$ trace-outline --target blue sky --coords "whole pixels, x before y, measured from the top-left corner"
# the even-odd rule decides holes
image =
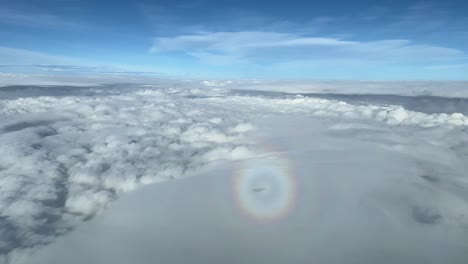
[[[0,72],[93,73],[116,73],[154,74],[200,78],[318,79],[373,80],[468,80],[468,4],[464,1],[311,1],[202,1],[159,1],[23,0],[0,0]]]

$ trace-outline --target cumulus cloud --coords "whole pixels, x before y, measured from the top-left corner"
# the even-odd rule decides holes
[[[196,107],[190,103],[190,91],[178,93],[171,89],[172,96],[162,90],[114,90],[110,94],[99,96],[73,96],[57,97],[49,96],[20,98],[0,101],[2,122],[0,126],[1,155],[0,162],[0,233],[0,255],[16,250],[23,250],[47,243],[51,237],[59,235],[74,227],[76,222],[90,217],[99,212],[122,193],[131,191],[143,185],[180,178],[193,173],[209,162],[222,159],[239,159],[252,155],[248,142],[243,135],[253,128],[240,116],[230,115],[200,105]]]

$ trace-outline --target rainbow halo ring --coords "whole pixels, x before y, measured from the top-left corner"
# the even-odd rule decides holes
[[[242,213],[252,219],[261,221],[274,222],[283,219],[290,214],[296,204],[297,186],[296,178],[288,161],[277,156],[273,158],[248,160],[243,162],[236,172],[234,179],[234,194],[238,207]]]

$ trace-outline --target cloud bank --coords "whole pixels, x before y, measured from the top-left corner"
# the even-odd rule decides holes
[[[115,203],[108,211],[77,228],[73,233],[57,239],[53,244],[21,263],[115,263],[222,263],[364,263],[456,263],[464,264],[468,256],[466,192],[463,155],[449,146],[468,138],[457,130],[420,130],[411,126],[385,126],[377,122],[317,119],[291,113],[269,115],[267,110],[256,109],[250,117],[263,116],[256,124],[264,144],[258,142],[259,155],[250,159],[218,164],[189,179],[151,186],[131,193]],[[228,105],[231,110],[239,108]]]
[[[64,233],[74,227],[76,223],[92,216],[123,193],[133,190],[139,186],[176,179],[195,172],[208,162],[221,159],[239,159],[250,155],[249,144],[243,135],[253,128],[247,125],[241,116],[230,115],[213,108],[193,105],[185,96],[197,92],[170,90],[163,91],[140,89],[114,90],[112,94],[102,93],[98,90],[88,90],[84,96],[49,96],[21,98],[0,101],[1,111],[0,139],[2,147],[0,151],[0,255],[35,247],[49,242],[53,237]]]
[[[18,258],[54,241],[57,236],[64,235],[84,221],[103,211],[108,205],[124,194],[150,184],[178,179],[193,175],[208,165],[221,160],[240,160],[268,154],[261,151],[262,147],[252,133],[270,117],[300,117],[313,120],[329,120],[333,125],[329,133],[333,136],[347,135],[374,142],[387,151],[400,151],[408,143],[408,151],[417,143],[416,152],[404,152],[426,165],[417,169],[430,181],[439,180],[444,170],[451,175],[459,175],[463,161],[458,161],[466,152],[468,117],[462,113],[425,113],[408,110],[399,105],[363,104],[351,104],[342,101],[290,95],[283,97],[268,96],[250,91],[243,93],[229,90],[236,82],[169,82],[149,85],[113,85],[89,87],[19,86],[3,87],[0,91],[0,145],[0,254],[5,263],[14,263]],[[414,213],[420,222],[433,221],[433,209],[426,210],[427,206],[415,204]],[[399,137],[382,137],[382,126],[387,134],[395,130],[404,130]],[[272,131],[290,130],[292,126],[277,124]],[[456,219],[457,212],[443,205],[451,219]],[[436,167],[435,158],[453,166]],[[407,135],[413,133],[418,134],[407,143]],[[430,170],[438,170],[439,174],[433,175]],[[298,141],[292,146],[302,145]],[[457,220],[465,223],[463,217]],[[222,89],[215,86],[225,85]]]

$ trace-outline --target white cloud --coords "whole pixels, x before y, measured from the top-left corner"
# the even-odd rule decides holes
[[[0,93],[17,92],[22,96],[7,100],[8,96],[0,96],[0,116],[3,121],[0,126],[0,221],[0,256],[14,249],[21,250],[46,243],[53,237],[73,228],[76,223],[99,212],[124,192],[128,192],[143,185],[180,178],[195,172],[208,162],[223,159],[237,159],[251,155],[248,150],[249,143],[244,136],[249,128],[241,116],[231,115],[219,122],[222,113],[210,108],[192,105],[189,95],[200,94],[200,90],[189,91],[141,90],[138,85],[124,88],[70,88],[61,93],[57,87],[7,88]]]
[[[259,31],[243,31],[239,32],[203,32],[198,34],[156,38],[150,51],[156,53],[175,51],[183,52],[198,58],[207,63],[214,61],[218,64],[224,60],[225,64],[244,62],[258,63],[264,61],[269,61],[274,63],[307,59],[312,60],[329,59],[374,60],[384,62],[419,62],[457,59],[464,56],[464,52],[456,49],[422,44],[417,44],[405,39],[393,39],[373,41],[352,41],[327,37],[311,37],[295,34]]]
[[[323,263],[371,263],[448,263],[465,264],[468,254],[466,247],[468,240],[468,213],[464,156],[455,156],[451,144],[468,140],[462,131],[419,130],[411,126],[383,126],[377,123],[338,118],[328,122],[305,115],[272,113],[273,105],[263,110],[256,108],[258,114],[266,116],[258,127],[265,136],[260,138],[266,142],[259,156],[245,160],[222,163],[186,180],[152,186],[127,195],[115,203],[108,211],[80,226],[69,235],[61,238],[22,263],[44,264],[55,263],[82,264],[84,251],[88,263],[197,263],[266,263],[270,264]],[[224,148],[217,148],[207,153],[209,159],[226,152]],[[230,104],[223,104],[231,113],[243,109]],[[252,101],[243,105],[262,106]],[[245,97],[244,102],[254,98]]]
[[[220,51],[239,51],[250,48],[275,47],[287,47],[323,45],[324,46],[334,46],[355,44],[356,42],[347,41],[331,38],[323,38],[303,37],[292,34],[271,32],[253,31],[246,31],[242,32],[209,32],[192,35],[185,35],[173,37],[166,37],[156,38],[150,51],[154,52],[158,52],[178,50],[186,51],[195,50]]]
[[[247,91],[246,95],[239,95],[226,89],[243,86],[235,82],[224,82],[225,89],[209,87],[213,82],[178,81],[156,82],[155,87],[135,85],[117,85],[90,87],[43,87],[39,86],[7,87],[0,88],[0,178],[0,264],[2,255],[12,251],[20,255],[32,248],[40,247],[77,226],[82,220],[87,219],[100,212],[121,195],[149,184],[176,179],[192,175],[213,161],[228,160],[241,160],[255,156],[258,152],[257,138],[249,136],[257,131],[258,123],[263,123],[265,117],[299,116],[344,122],[364,122],[391,130],[403,127],[417,131],[427,131],[422,127],[432,127],[432,131],[456,135],[442,139],[451,146],[455,146],[453,151],[464,151],[462,129],[468,126],[468,117],[463,114],[425,113],[409,110],[397,105],[356,105],[339,101],[300,96],[278,97],[263,96],[258,92]],[[294,83],[284,84],[280,87],[294,87]],[[338,127],[333,133],[339,133],[343,129]],[[357,83],[355,87],[361,87],[364,83]],[[388,148],[396,147],[391,143]]]
[[[122,74],[145,75],[162,75],[162,73],[154,71],[152,68],[141,67],[132,65],[111,64],[89,59],[55,55],[49,53],[39,52],[23,49],[0,46],[0,71],[6,71],[11,73],[15,73],[19,72],[24,73],[49,73],[53,72],[54,74],[67,73],[83,73],[106,74]]]

